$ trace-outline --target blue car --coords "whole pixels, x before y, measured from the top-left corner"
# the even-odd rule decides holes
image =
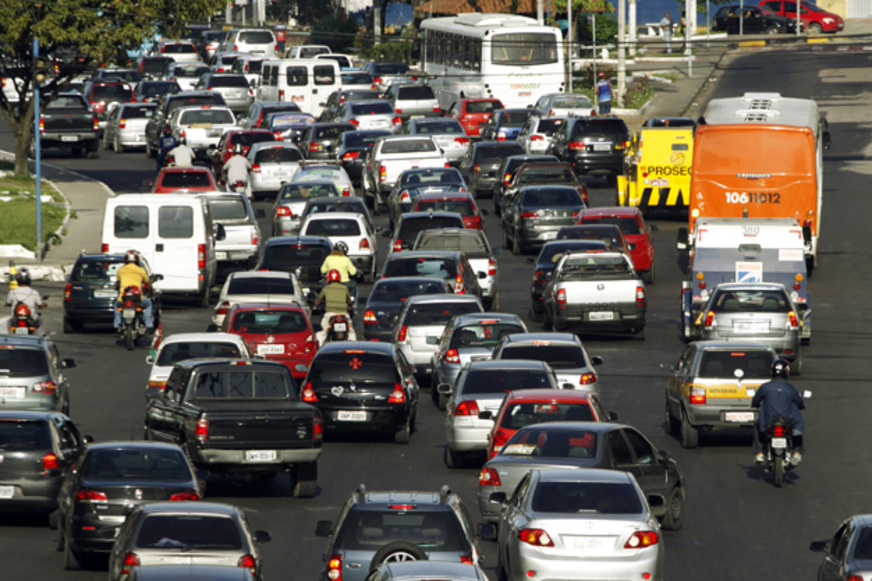
[[[515,141],[529,118],[529,117],[539,114],[537,110],[530,108],[519,108],[515,109],[501,109],[495,111],[486,124],[481,127],[481,140],[508,141]]]

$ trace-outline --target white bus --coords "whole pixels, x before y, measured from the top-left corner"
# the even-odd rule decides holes
[[[424,71],[433,78],[431,84],[443,109],[447,109],[455,100],[463,98],[497,98],[507,107],[523,107],[535,103],[542,94],[565,91],[564,58],[561,33],[558,28],[540,25],[535,19],[516,15],[476,13],[465,13],[455,16],[426,19],[420,25]]]

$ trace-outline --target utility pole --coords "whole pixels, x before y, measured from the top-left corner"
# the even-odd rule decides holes
[[[36,216],[36,242],[37,258],[41,263],[43,259],[41,203],[41,155],[40,110],[41,84],[47,77],[47,62],[39,57],[39,40],[34,36],[32,52],[32,76],[34,108],[33,121],[34,140],[35,188]]]
[[[545,0],[537,0],[537,20],[540,25],[544,24],[544,4]],[[431,4],[432,7],[432,1]]]
[[[623,107],[625,98],[626,86],[626,56],[625,52],[626,30],[626,0],[618,0],[618,31],[617,40],[618,44],[617,95],[618,107]]]

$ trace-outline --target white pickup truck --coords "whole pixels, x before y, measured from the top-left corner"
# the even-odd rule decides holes
[[[614,331],[638,334],[645,330],[646,296],[644,283],[633,268],[631,260],[626,254],[619,252],[598,253],[568,253],[560,259],[543,294],[544,319],[557,331],[564,331],[573,325],[591,331]]]
[[[375,143],[365,163],[362,180],[365,200],[371,203],[376,214],[380,206],[385,206],[387,197],[393,188],[400,174],[407,169],[450,167],[443,151],[431,136],[387,136],[379,138]]]

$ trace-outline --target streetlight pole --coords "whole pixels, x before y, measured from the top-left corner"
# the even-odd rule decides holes
[[[35,174],[36,225],[36,247],[38,259],[41,263],[43,259],[42,238],[41,199],[41,155],[40,114],[40,103],[41,83],[44,77],[44,67],[40,66],[39,41],[35,36],[33,40],[32,59],[32,74],[34,109],[33,128]]]

